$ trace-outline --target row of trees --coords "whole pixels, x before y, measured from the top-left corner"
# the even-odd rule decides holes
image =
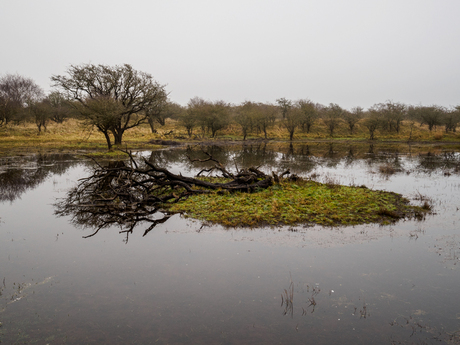
[[[203,134],[209,133],[213,138],[217,131],[224,128],[233,122],[240,126],[244,139],[251,133],[263,134],[267,139],[267,129],[273,126],[278,125],[286,129],[289,134],[289,139],[293,140],[295,133],[299,131],[310,133],[315,125],[321,125],[325,126],[330,136],[334,136],[337,128],[345,126],[350,134],[354,133],[358,124],[365,127],[369,133],[369,138],[374,139],[377,130],[399,133],[403,122],[407,123],[411,133],[416,123],[427,125],[430,132],[437,126],[444,126],[446,132],[455,132],[460,122],[460,106],[451,109],[447,109],[439,106],[411,106],[390,101],[383,103],[376,104],[366,110],[360,107],[356,107],[348,110],[332,103],[326,106],[304,99],[293,101],[282,98],[278,99],[276,105],[271,104],[247,102],[236,106],[226,104],[222,101],[211,102],[198,98],[193,98],[183,110],[177,112],[179,121],[187,130],[188,135],[192,136],[194,128],[200,128]]]
[[[283,98],[277,99],[276,104],[258,103],[247,101],[239,105],[232,105],[222,101],[209,101],[196,97],[191,99],[185,107],[179,105],[170,101],[164,86],[155,81],[150,74],[135,70],[129,65],[113,66],[86,64],[70,66],[66,75],[55,75],[51,77],[55,90],[47,95],[33,80],[19,75],[6,75],[0,79],[0,126],[11,124],[18,124],[24,121],[35,121],[39,132],[51,121],[61,123],[72,116],[78,118],[84,126],[97,128],[105,137],[109,148],[122,143],[122,137],[126,130],[145,123],[149,124],[152,132],[156,132],[156,125],[164,126],[167,118],[175,119],[185,128],[189,137],[198,134],[214,137],[232,123],[240,126],[244,140],[252,132],[267,138],[269,127],[278,126],[286,128],[291,141],[299,130],[308,133],[319,124],[325,126],[330,136],[333,137],[339,127],[346,127],[350,134],[354,133],[358,125],[366,127],[370,139],[374,139],[377,130],[399,133],[403,122],[412,130],[417,123],[427,125],[430,132],[437,126],[444,126],[445,132],[455,132],[460,120],[460,106],[450,109],[437,106],[411,106],[390,101],[373,105],[368,110],[358,107],[347,110],[336,104],[323,105],[304,99],[294,101]]]

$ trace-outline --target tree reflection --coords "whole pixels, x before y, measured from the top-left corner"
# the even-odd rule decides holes
[[[426,154],[420,154],[418,158],[416,169],[421,171],[428,172],[432,172],[438,169],[442,170],[446,173],[452,169],[456,172],[460,172],[460,154],[457,152],[443,152],[442,154],[438,155],[429,152]]]
[[[273,178],[265,174],[256,168],[237,169],[233,174],[207,151],[202,153],[207,155],[206,161],[214,164],[211,170],[220,172],[225,181],[212,181],[184,176],[180,173],[176,174],[165,168],[157,165],[142,157],[138,159],[128,152],[130,158],[129,162],[119,161],[110,162],[107,166],[96,165],[88,177],[79,180],[79,184],[68,191],[66,198],[56,203],[55,215],[60,216],[71,216],[71,223],[78,227],[95,229],[92,234],[84,237],[91,237],[95,235],[102,229],[111,227],[115,225],[120,227],[120,233],[125,233],[127,241],[134,228],[143,223],[150,223],[144,234],[144,236],[156,226],[166,221],[170,216],[168,212],[169,206],[193,195],[210,193],[214,191],[218,193],[231,192],[245,192],[250,193],[270,187],[273,183]],[[204,163],[200,158],[197,163]]]
[[[145,186],[142,182],[148,183],[149,179],[155,180],[155,176],[140,177],[134,170],[133,163],[130,167],[122,161],[113,161],[104,167],[98,164],[90,168],[91,175],[81,180],[79,184],[68,191],[66,197],[55,203],[55,213],[58,217],[71,216],[70,222],[77,228],[93,228],[93,233],[83,237],[88,238],[97,234],[100,230],[116,226],[120,228],[120,233],[126,234],[125,242],[128,242],[129,236],[138,225],[149,224],[144,232],[144,236],[159,224],[164,223],[171,216],[161,209],[161,205],[168,200],[168,196],[157,195],[162,188],[160,185],[156,190],[145,190]]]
[[[348,168],[357,160],[363,161],[371,167],[377,164],[386,163],[400,171],[404,170],[404,165],[415,163],[416,170],[430,172],[436,169],[460,169],[460,155],[455,152],[443,152],[437,155],[431,153],[408,157],[398,148],[389,150],[385,147],[379,147],[374,144],[361,144],[345,145],[326,143],[305,144],[281,143],[261,143],[234,145],[211,145],[204,149],[226,167],[238,170],[255,166],[260,167],[267,174],[289,170],[292,174],[305,175],[314,169],[323,167],[334,168],[341,164]],[[145,227],[143,237],[157,226],[165,222],[172,216],[158,204],[149,204],[143,202],[152,196],[147,188],[143,196],[133,194],[129,188],[121,199],[119,194],[113,194],[113,184],[100,183],[95,190],[90,188],[82,192],[75,189],[70,191],[66,199],[56,204],[56,215],[61,216],[70,216],[73,224],[78,227],[92,229],[92,233],[86,237],[92,237],[105,228],[118,227],[119,232],[126,235],[125,242],[136,227]],[[154,151],[147,155],[145,163],[168,169],[192,172],[196,175],[199,171],[216,166],[214,161],[203,161],[206,156],[200,144],[186,147]],[[44,163],[42,169],[16,171],[11,169],[0,176],[0,184],[3,188],[3,198],[8,200],[43,181],[51,170],[65,172],[65,166],[56,164],[45,168]],[[171,196],[178,197],[178,191],[171,188]],[[119,176],[111,176],[115,178],[120,181]]]
[[[93,229],[92,234],[82,237],[87,238],[95,236],[100,230],[118,226],[120,234],[125,234],[124,242],[128,244],[129,235],[133,233],[134,229],[139,226],[146,226],[143,236],[146,235],[158,225],[166,222],[172,216],[165,212],[161,212],[158,208],[138,204],[136,205],[123,205],[125,206],[96,203],[96,197],[88,194],[82,197],[84,199],[75,200],[76,196],[69,194],[68,198],[55,204],[55,215],[60,216],[71,216],[71,224],[78,228],[87,229]]]
[[[345,166],[350,166],[354,162],[356,158],[355,155],[355,151],[354,147],[350,145],[348,151],[348,153],[345,158]]]
[[[33,189],[45,181],[46,178],[52,174],[62,175],[72,166],[79,163],[72,155],[66,154],[39,154],[30,156],[10,158],[3,158],[1,166],[3,170],[0,174],[0,202],[8,201],[11,202],[21,197],[22,194],[31,189]]]

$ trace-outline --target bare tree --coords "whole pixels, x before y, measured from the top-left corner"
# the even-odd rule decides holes
[[[216,101],[209,104],[206,108],[203,118],[207,127],[211,133],[211,137],[216,137],[217,131],[221,130],[225,128],[229,125],[229,105],[223,101]]]
[[[95,127],[104,134],[109,150],[113,146],[109,133],[113,135],[115,145],[120,145],[125,131],[146,122],[148,118],[147,109],[163,99],[165,93],[164,86],[153,80],[152,75],[135,70],[128,64],[113,66],[84,64],[82,65],[71,65],[67,71],[68,76],[56,75],[51,77],[55,87],[60,88],[66,96],[77,101],[70,104],[76,105],[76,109],[80,114],[85,124]]]
[[[44,95],[43,91],[32,79],[21,76],[17,74],[8,74],[0,78],[0,125],[7,125],[11,122],[15,122],[18,123],[26,118],[29,113],[29,107],[33,102],[37,102],[43,99]]]
[[[363,108],[359,107],[355,107],[350,110],[352,111],[346,111],[346,109],[343,113],[343,119],[347,124],[351,135],[352,134],[356,125],[363,117],[364,113]]]
[[[323,121],[327,128],[331,137],[332,137],[335,130],[340,124],[343,114],[344,110],[338,105],[336,104],[330,103],[330,105],[324,109],[323,114]]]
[[[407,106],[401,103],[397,103],[390,101],[386,101],[386,103],[382,103],[376,104],[372,106],[373,110],[381,113],[381,119],[382,123],[381,124],[382,128],[388,131],[395,131],[399,133],[401,127],[402,121],[406,118],[407,114]]]
[[[460,106],[456,106],[454,109],[446,110],[443,119],[443,123],[445,127],[445,132],[448,133],[449,131],[456,132],[456,129],[460,120]]]
[[[412,134],[413,136],[413,130],[418,120],[418,116],[417,112],[416,107],[412,106],[408,106],[407,109],[407,115],[406,115],[408,126],[409,124],[409,140],[411,140],[413,139]]]
[[[9,124],[15,117],[20,108],[17,104],[12,103],[8,98],[2,95],[0,95],[0,126],[5,126]]]
[[[277,116],[278,111],[276,106],[271,104],[267,104],[259,103],[257,106],[255,116],[255,124],[258,129],[264,133],[265,140],[268,136],[267,131],[270,127],[274,126]]]
[[[300,124],[301,122],[302,113],[300,107],[298,106],[292,106],[294,107],[290,107],[284,118],[281,123],[283,127],[285,127],[289,134],[289,138],[291,142],[292,141],[294,136],[295,131]]]
[[[363,122],[364,126],[368,129],[369,133],[369,139],[374,141],[375,137],[375,133],[382,125],[382,114],[379,110],[378,108],[371,107],[368,111]]]
[[[253,127],[255,122],[256,108],[257,106],[253,103],[248,101],[235,108],[235,115],[234,119],[237,124],[240,125],[243,133],[243,140],[245,140],[249,132]]]
[[[215,102],[206,101],[200,98],[194,98],[189,101],[188,112],[196,118],[197,123],[201,128],[203,136],[207,133],[211,132],[211,137],[215,137],[218,131],[227,127],[230,122],[230,105],[222,101],[213,101]]]
[[[277,102],[282,114],[282,118],[285,119],[289,111],[293,104],[292,105],[292,101],[285,98],[280,98],[275,101]]]
[[[48,99],[44,99],[44,100],[37,102],[33,102],[29,107],[34,119],[38,129],[38,132],[41,133],[41,130],[43,126],[45,133],[47,129],[47,125],[50,119],[51,112],[51,108],[50,103]]]
[[[126,152],[130,155],[130,165],[122,161],[111,162],[108,166],[96,165],[91,176],[81,179],[78,185],[68,192],[66,198],[59,201],[55,204],[55,214],[59,216],[71,216],[72,223],[84,227],[95,228],[94,232],[84,238],[95,236],[102,229],[117,225],[123,229],[119,232],[126,234],[126,242],[129,235],[137,225],[147,223],[148,227],[144,232],[144,236],[148,233],[157,225],[167,220],[172,214],[167,210],[168,206],[192,195],[207,194],[217,191],[248,193],[267,188],[273,185],[273,181],[282,179],[285,175],[289,175],[289,170],[280,176],[273,173],[273,177],[264,173],[257,168],[237,169],[233,172],[229,170],[220,162],[207,152],[202,152],[206,155],[206,159],[189,159],[193,162],[214,164],[210,169],[204,168],[198,173],[197,177],[204,173],[215,172],[230,181],[222,183],[205,181],[199,178],[188,177],[181,174],[176,174],[144,158],[140,161],[134,159],[130,152]],[[163,213],[162,219],[157,217]]]
[[[206,106],[206,102],[202,98],[194,97],[188,102],[187,106],[186,111],[179,116],[179,121],[181,125],[185,127],[186,130],[189,137],[191,137],[193,133],[193,130],[198,123],[198,119],[200,112],[204,111],[204,107]]]
[[[68,100],[61,92],[55,91],[50,93],[47,97],[51,110],[50,116],[50,120],[58,123],[62,123],[70,117],[72,116],[72,108]]]
[[[297,101],[297,106],[300,108],[301,114],[300,124],[303,130],[304,130],[308,133],[310,133],[311,128],[318,118],[319,117],[318,110],[313,102],[309,100],[305,99],[300,99],[302,100]]]
[[[152,133],[156,133],[155,122],[157,122],[160,126],[164,126],[167,117],[167,113],[166,109],[168,104],[168,100],[166,92],[163,92],[155,103],[152,104],[145,110],[148,117],[148,122],[150,126]]]
[[[441,107],[433,105],[434,106],[421,106],[413,107],[411,110],[418,119],[421,124],[427,124],[430,132],[431,132],[433,128],[437,126],[442,124],[442,118],[444,114],[445,109]]]

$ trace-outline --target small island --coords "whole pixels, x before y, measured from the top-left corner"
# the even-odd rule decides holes
[[[407,199],[396,193],[369,189],[364,186],[346,186],[330,183],[320,183],[312,180],[299,178],[294,181],[286,179],[265,189],[261,189],[252,193],[237,192],[231,193],[198,194],[174,204],[168,210],[172,212],[182,212],[185,216],[229,227],[245,227],[311,224],[332,226],[371,223],[389,224],[403,218],[422,218],[430,210],[430,206],[427,202],[422,207],[410,205]]]
[[[333,226],[372,223],[389,224],[403,218],[415,218],[422,219],[431,208],[427,201],[423,206],[413,206],[398,193],[371,190],[365,186],[343,186],[333,181],[319,183],[308,177],[299,177],[288,170],[280,173],[266,174],[258,167],[228,169],[210,154],[204,150],[205,159],[188,159],[192,162],[206,163],[207,167],[202,169],[195,177],[188,177],[181,174],[176,174],[145,159],[136,159],[129,150],[124,152],[130,157],[129,161],[111,161],[107,166],[97,163],[91,175],[81,180],[79,184],[68,192],[67,197],[57,204],[57,216],[71,215],[75,224],[96,229],[92,236],[102,229],[116,224],[124,228],[121,232],[131,233],[137,224],[145,222],[150,224],[144,235],[173,215],[179,213],[185,216],[228,227],[251,227],[314,224]]]

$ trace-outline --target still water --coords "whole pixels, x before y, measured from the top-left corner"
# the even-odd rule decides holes
[[[88,175],[94,163],[89,159],[67,155],[38,155],[4,158],[0,161],[0,342],[6,344],[301,344],[460,344],[460,156],[458,147],[443,146],[303,144],[292,145],[277,143],[207,147],[208,151],[229,167],[260,166],[267,172],[285,170],[323,182],[329,181],[397,192],[418,205],[429,199],[435,211],[423,221],[408,220],[385,226],[373,225],[333,228],[314,226],[244,229],[228,229],[175,215],[143,236],[145,227],[141,223],[128,236],[117,227],[102,230],[94,236],[87,238],[95,230],[71,222],[71,217],[55,217],[55,204],[79,179]],[[200,155],[196,146],[137,153],[183,175],[194,175],[204,166],[188,162],[187,155]],[[381,166],[391,166],[395,173],[385,174]]]

